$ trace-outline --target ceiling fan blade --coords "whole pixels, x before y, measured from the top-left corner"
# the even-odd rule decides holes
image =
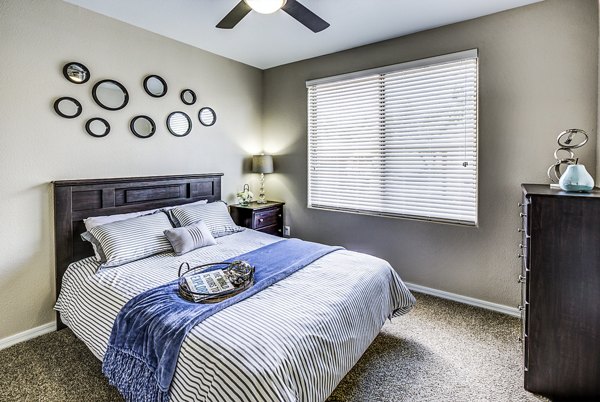
[[[216,25],[217,28],[226,29],[231,29],[237,25],[252,9],[248,6],[246,2],[242,0]]]
[[[304,6],[295,0],[287,0],[286,4],[282,8],[283,12],[284,11],[311,30],[316,33],[317,33],[329,27],[331,25],[319,17],[314,13]]]

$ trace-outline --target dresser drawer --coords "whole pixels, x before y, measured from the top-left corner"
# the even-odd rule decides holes
[[[270,226],[278,224],[282,216],[282,208],[274,208],[266,210],[259,211],[255,211],[253,219],[253,227],[256,229],[264,228]]]

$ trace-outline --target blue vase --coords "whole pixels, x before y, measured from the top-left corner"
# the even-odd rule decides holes
[[[559,185],[562,190],[570,192],[590,192],[594,187],[594,181],[591,175],[586,170],[584,165],[578,164],[573,165],[569,165],[566,171],[560,178]]]

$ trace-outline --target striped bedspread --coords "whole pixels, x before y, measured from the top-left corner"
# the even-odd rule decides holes
[[[324,401],[364,352],[376,336],[387,318],[405,313],[414,306],[414,298],[387,262],[364,254],[342,250],[329,254],[260,293],[214,315],[192,329],[182,346],[170,393],[170,401]],[[139,293],[176,279],[178,266],[184,261],[196,265],[224,260],[274,242],[280,238],[249,230],[218,238],[217,245],[203,248],[179,257],[165,253],[94,274],[98,263],[91,257],[72,264],[67,271],[56,307],[65,322],[100,360],[104,355],[115,317],[127,301]]]

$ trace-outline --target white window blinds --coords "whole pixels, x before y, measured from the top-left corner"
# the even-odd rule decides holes
[[[359,213],[477,225],[477,93],[478,73],[477,50],[472,50],[393,66],[307,82],[308,94],[308,207]]]

